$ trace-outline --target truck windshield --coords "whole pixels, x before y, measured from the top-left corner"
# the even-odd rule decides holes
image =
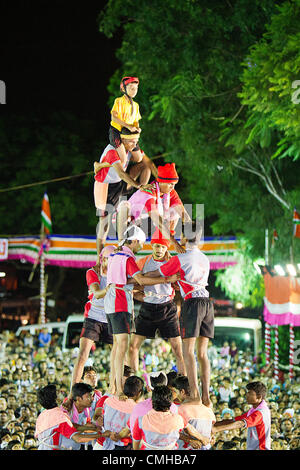
[[[79,347],[79,341],[82,328],[82,322],[71,322],[67,324],[66,341],[65,347],[69,349],[77,347]]]
[[[224,342],[227,341],[230,345],[233,340],[236,344],[237,348],[243,351],[250,347],[251,352],[254,353],[254,330],[249,328],[219,326],[215,326],[215,333],[213,341],[214,346],[218,348],[222,347]]]

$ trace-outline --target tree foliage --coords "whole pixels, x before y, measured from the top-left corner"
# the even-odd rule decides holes
[[[278,6],[261,40],[250,48],[250,52],[243,62],[243,73],[241,78],[243,85],[240,95],[242,104],[247,106],[247,115],[246,126],[248,133],[247,144],[258,138],[262,147],[270,147],[272,137],[275,132],[277,148],[272,157],[291,157],[295,160],[300,157],[300,101],[298,97],[300,93],[300,53],[299,49],[300,39],[299,23],[300,19],[300,0],[289,0]]]

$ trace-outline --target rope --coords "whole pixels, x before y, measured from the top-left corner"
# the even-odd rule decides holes
[[[82,173],[75,175],[71,175],[63,177],[51,179],[23,185],[21,185],[9,188],[2,188],[0,189],[0,193],[1,193],[18,190],[22,189],[26,189],[32,187],[40,185],[44,185],[50,183],[62,181],[88,175],[94,174],[94,171],[90,171]],[[172,152],[166,152],[155,156],[150,159],[152,161],[159,158],[164,157],[170,154],[172,154]]]

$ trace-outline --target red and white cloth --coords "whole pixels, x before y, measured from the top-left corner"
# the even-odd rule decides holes
[[[209,297],[209,293],[206,289],[210,267],[209,258],[196,247],[191,250],[186,250],[186,252],[173,257],[165,264],[162,265],[158,268],[162,276],[170,276],[179,272],[181,281],[177,281],[180,288],[180,293],[184,300],[196,297]]]
[[[104,306],[106,314],[118,312],[129,312],[131,315],[133,311],[133,284],[126,284],[127,280],[127,277],[132,277],[140,271],[136,263],[134,253],[127,247],[123,247],[122,251],[115,253],[109,257],[107,272],[107,279],[109,284],[112,283],[112,284],[105,296],[104,301]],[[117,280],[122,281],[122,283],[114,282]]]
[[[237,417],[235,417],[235,421],[241,420],[245,421],[248,429],[247,440],[247,450],[271,450],[271,436],[270,432],[271,428],[271,414],[266,402],[263,400],[256,408],[252,407],[249,411]]]
[[[99,182],[111,184],[112,183],[117,183],[121,181],[121,179],[113,167],[117,162],[121,162],[120,158],[115,148],[109,144],[104,150],[100,158],[100,163],[104,163],[104,162],[108,163],[113,166],[102,168],[95,176],[95,180]],[[123,170],[126,171],[127,167],[132,156],[131,152],[127,152],[127,158],[123,166]]]
[[[107,323],[107,320],[104,308],[104,298],[97,299],[92,292],[88,297],[89,299],[85,306],[84,313],[84,317],[98,321],[102,323]],[[99,285],[100,290],[104,289],[107,285],[107,277],[98,275],[95,270],[92,268],[86,272],[86,279],[88,288],[95,283]]]

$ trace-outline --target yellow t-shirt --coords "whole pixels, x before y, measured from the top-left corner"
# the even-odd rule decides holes
[[[111,110],[117,113],[119,119],[123,121],[127,124],[132,125],[138,122],[141,118],[138,102],[133,101],[133,112],[131,115],[132,109],[131,104],[123,94],[123,96],[115,99],[114,104]],[[121,131],[122,126],[113,121],[113,118],[111,121],[111,125],[120,131]]]

